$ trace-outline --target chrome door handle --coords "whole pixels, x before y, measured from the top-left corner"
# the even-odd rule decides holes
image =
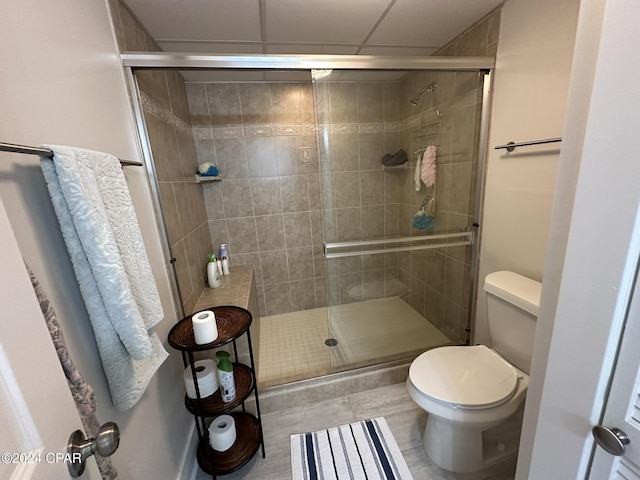
[[[116,423],[112,422],[108,422],[100,427],[95,438],[85,439],[83,432],[79,430],[74,431],[69,438],[67,448],[67,454],[70,460],[67,464],[71,477],[76,478],[80,476],[84,472],[86,459],[95,453],[103,457],[111,456],[117,449],[119,445],[120,435],[119,429]]]
[[[617,456],[623,455],[625,452],[625,446],[631,442],[625,432],[615,427],[609,428],[601,425],[593,426],[592,433],[597,444],[610,454]]]

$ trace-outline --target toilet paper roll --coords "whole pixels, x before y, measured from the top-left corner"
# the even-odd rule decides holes
[[[198,344],[205,344],[213,342],[218,336],[217,325],[215,315],[212,311],[207,310],[196,313],[192,317],[192,323],[195,341]]]
[[[228,415],[222,415],[215,418],[211,423],[209,427],[209,441],[211,446],[214,450],[222,452],[227,450],[232,446],[236,439],[236,431],[235,422],[232,416]]]
[[[202,360],[199,360],[194,363],[194,368],[196,372],[196,376],[201,398],[207,397],[213,394],[219,387],[217,372],[217,367],[215,361],[211,359],[206,359]],[[185,370],[183,375],[187,396],[192,399],[197,398],[193,373],[191,367],[187,367]]]

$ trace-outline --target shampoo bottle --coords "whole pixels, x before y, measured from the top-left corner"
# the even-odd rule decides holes
[[[221,279],[223,275],[223,271],[222,260],[220,259],[216,259],[215,263],[219,274],[219,278]]]
[[[219,257],[220,257],[222,261],[223,275],[229,275],[230,273],[229,266],[229,262],[227,248],[226,244],[222,243],[220,247],[219,252]]]
[[[230,273],[229,266],[229,262],[227,257],[223,257],[222,260],[223,275],[229,275]]]
[[[229,358],[230,354],[227,352],[222,350],[215,353],[218,358],[218,373],[221,395],[223,402],[231,402],[236,396],[234,376],[233,373],[233,367]]]

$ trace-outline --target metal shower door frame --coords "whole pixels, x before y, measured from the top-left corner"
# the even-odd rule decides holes
[[[161,239],[167,265],[173,272],[170,281],[179,319],[184,315],[175,266],[175,259],[172,255],[166,223],[161,205],[158,182],[143,114],[140,94],[135,75],[136,70],[272,70],[307,71],[317,69],[360,70],[421,70],[462,72],[466,71],[484,73],[479,137],[477,152],[476,198],[473,224],[475,231],[472,253],[471,276],[467,325],[468,340],[472,342],[471,333],[472,318],[475,318],[480,237],[480,223],[483,199],[492,85],[492,74],[496,59],[489,57],[401,57],[358,55],[218,55],[195,53],[146,52],[142,53],[122,53],[121,57],[129,88],[142,151],[150,184],[158,227],[163,234]]]

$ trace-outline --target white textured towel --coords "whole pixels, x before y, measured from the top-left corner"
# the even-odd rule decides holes
[[[149,330],[163,319],[164,315],[125,178],[119,160],[111,155],[89,150],[60,146],[45,146],[54,152],[53,159],[43,158],[41,165],[74,269],[90,318],[114,405],[119,411],[131,408],[143,394],[150,379],[168,355],[157,335]]]
[[[425,151],[422,159],[421,172],[420,176],[422,180],[427,187],[430,187],[434,185],[436,181],[436,147],[430,144]]]

